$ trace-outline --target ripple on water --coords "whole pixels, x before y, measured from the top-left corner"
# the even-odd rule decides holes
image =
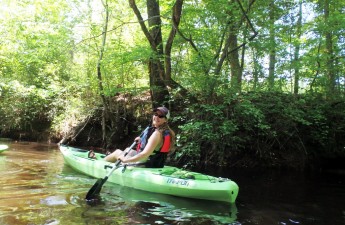
[[[50,196],[48,197],[40,200],[41,205],[42,204],[44,204],[48,206],[65,205],[69,204],[68,203],[65,198],[65,196]]]

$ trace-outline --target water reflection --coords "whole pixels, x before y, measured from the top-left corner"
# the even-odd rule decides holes
[[[90,205],[85,201],[86,194],[96,180],[75,171],[64,164],[62,156],[56,145],[47,145],[35,143],[13,143],[9,142],[0,144],[8,144],[10,149],[0,155],[0,224],[4,225],[73,224],[166,224],[193,225],[232,224],[258,225],[285,224],[322,225],[326,224],[339,225],[345,224],[345,176],[341,174],[332,175],[324,173],[306,176],[304,174],[280,173],[265,174],[257,172],[230,171],[229,177],[233,178],[240,185],[240,192],[236,205],[183,198],[145,192],[109,183],[106,183],[102,189],[100,199],[96,204]]]
[[[141,221],[149,220],[150,222],[155,221],[158,217],[167,221],[188,221],[190,222],[196,219],[199,220],[208,220],[211,222],[218,222],[227,224],[236,221],[237,209],[235,204],[231,204],[220,202],[190,199],[142,191],[109,183],[104,189],[102,195],[104,200],[108,201],[112,198],[119,198],[124,200],[127,205],[131,205],[132,209],[139,213]]]
[[[1,190],[0,193],[0,224],[51,224],[62,219],[58,215],[70,211],[69,204],[64,200],[68,192],[73,193],[73,189],[70,188],[70,183],[60,179],[58,175],[60,173],[63,162],[57,151],[55,146],[43,145],[32,143],[10,143],[10,149],[1,159],[1,167],[3,168],[0,179]]]
[[[103,187],[100,201],[92,205],[86,203],[85,196],[90,187],[94,184],[95,179],[82,175],[64,164],[62,156],[56,145],[47,145],[35,143],[9,143],[11,149],[0,157],[0,167],[1,171],[0,182],[0,224],[110,224],[206,224],[228,224],[236,219],[236,206],[223,203],[213,203],[209,201],[200,201],[144,192],[107,183]],[[199,223],[194,220],[203,221]]]

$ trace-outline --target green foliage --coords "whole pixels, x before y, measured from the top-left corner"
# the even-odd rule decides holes
[[[26,87],[22,85],[17,81],[12,81],[7,84],[5,83],[0,83],[1,88],[0,103],[0,123],[2,132],[6,132],[15,130],[20,131],[33,131],[34,129],[38,131],[45,131],[45,129],[49,128],[49,122],[56,115],[51,111],[54,99],[55,92],[42,89],[39,89],[33,86]],[[44,127],[36,127],[41,125],[42,123]]]
[[[193,106],[187,109],[186,123],[180,126],[181,132],[178,142],[180,151],[177,157],[182,158],[182,163],[192,166],[197,166],[202,162],[210,165],[254,167],[259,164],[269,167],[281,166],[285,167],[304,168],[307,159],[311,160],[318,156],[323,155],[330,157],[345,156],[344,146],[345,141],[340,138],[344,133],[345,121],[343,117],[345,110],[345,101],[330,102],[316,96],[309,95],[294,96],[277,92],[275,93],[249,93],[242,95],[223,98],[221,102],[214,105],[203,104]],[[250,155],[256,155],[256,161],[241,161]]]
[[[225,151],[229,151],[228,147],[235,151],[240,147],[242,139],[237,137],[234,134],[238,131],[238,127],[231,118],[230,118],[224,113],[229,113],[224,105],[213,105],[203,104],[201,105],[193,105],[188,108],[187,117],[187,122],[178,127],[181,129],[180,135],[181,137],[178,141],[178,145],[181,146],[179,157],[185,156],[189,159],[187,164],[194,166],[200,163],[200,160],[204,159],[203,151],[210,147],[207,151],[212,154],[216,151],[220,158],[224,156]]]
[[[236,1],[221,0],[217,1],[205,0],[201,1],[184,1],[182,16],[172,47],[171,58],[173,81],[185,88],[199,100],[198,104],[189,105],[188,99],[175,107],[186,109],[175,121],[181,124],[178,142],[180,150],[177,154],[179,159],[193,165],[203,162],[224,165],[242,165],[238,158],[253,155],[264,164],[270,165],[282,163],[288,165],[300,157],[300,167],[307,157],[314,157],[319,154],[330,155],[343,154],[344,120],[344,48],[344,2],[339,0],[331,1],[329,19],[324,20],[324,6],[316,2],[303,2],[303,8],[313,12],[309,16],[303,13],[300,38],[297,32],[298,4],[277,0],[272,8],[275,17],[273,23],[268,22],[270,2],[241,2],[254,29],[259,32],[255,39],[248,40],[253,31]],[[141,93],[149,88],[148,63],[150,58],[155,57],[128,2],[124,0],[109,2],[110,17],[101,69],[102,75],[103,93],[100,92],[96,66],[102,44],[102,31],[104,20],[104,9],[100,1],[45,1],[41,0],[21,2],[5,0],[1,2],[0,28],[0,120],[3,131],[40,131],[49,130],[59,137],[66,134],[73,127],[90,118],[95,111],[99,112],[101,93],[110,101],[113,97],[125,93]],[[173,26],[171,18],[174,1],[160,1],[163,39],[165,44]],[[237,93],[231,88],[231,68],[234,60],[239,60],[243,70],[241,80],[242,90]],[[266,92],[268,85],[269,55],[275,52],[274,92]],[[237,41],[237,45],[247,43],[243,47],[235,50],[226,45],[230,31]],[[323,99],[329,88],[330,75],[334,76],[335,91],[329,100]],[[299,72],[300,95],[286,94],[292,92],[297,68]],[[325,35],[331,33],[332,51],[327,51]],[[147,10],[145,1],[137,1],[139,10],[145,15]],[[219,72],[215,72],[223,52],[226,56]],[[239,59],[231,59],[228,54],[233,51],[238,51]],[[169,85],[172,100],[179,92]],[[275,32],[274,43],[268,38],[272,27]],[[298,61],[293,60],[296,47],[300,48]],[[243,166],[256,166],[254,162]],[[326,60],[333,59],[331,63]]]

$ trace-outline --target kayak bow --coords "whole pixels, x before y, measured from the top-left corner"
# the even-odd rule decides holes
[[[0,147],[0,153],[8,149],[8,146],[3,144],[1,144]]]

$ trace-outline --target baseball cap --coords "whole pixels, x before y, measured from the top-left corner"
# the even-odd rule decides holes
[[[168,120],[170,117],[170,111],[165,107],[158,107],[153,110],[154,112],[159,111],[163,114],[161,115],[164,115]]]

